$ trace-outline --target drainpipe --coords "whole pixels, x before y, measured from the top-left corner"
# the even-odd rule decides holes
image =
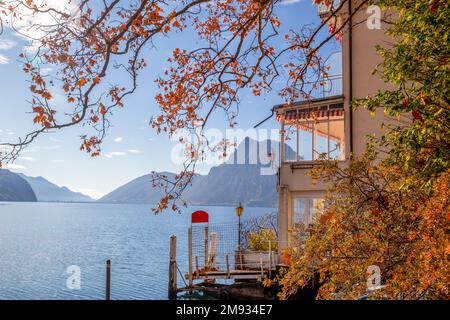
[[[349,112],[350,138],[350,151],[352,154],[353,150],[353,110],[352,106],[353,92],[353,68],[352,41],[352,27],[353,29],[352,22],[352,0],[348,0],[349,24],[349,102],[350,108]]]
[[[273,107],[271,110],[271,115],[268,116],[268,117],[261,121],[253,127],[255,129],[265,122],[271,118],[272,118],[275,113],[275,111]]]

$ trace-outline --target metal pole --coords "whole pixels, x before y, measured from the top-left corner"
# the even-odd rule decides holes
[[[108,259],[106,262],[106,293],[105,298],[108,302],[110,299],[110,291],[111,273],[111,261]]]
[[[271,240],[269,240],[269,278],[271,278],[272,264],[272,250],[271,246],[272,246]]]
[[[238,239],[239,251],[241,248],[241,218],[242,217],[238,216]]]
[[[328,105],[327,107],[327,140],[327,159],[328,161],[331,157],[330,152],[330,110]]]

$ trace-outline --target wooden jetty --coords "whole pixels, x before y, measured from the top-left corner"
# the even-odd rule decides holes
[[[168,299],[177,299],[177,292],[186,292],[201,291],[215,297],[238,299],[273,299],[273,294],[268,294],[266,289],[262,286],[262,281],[266,278],[270,278],[276,272],[278,265],[278,252],[272,250],[270,243],[268,252],[260,252],[241,249],[239,245],[233,249],[226,245],[226,234],[230,232],[229,226],[225,227],[209,225],[207,212],[200,211],[192,214],[192,223],[188,230],[188,272],[182,273],[177,264],[176,257],[176,235],[170,236]],[[178,288],[177,282],[179,274],[184,283],[184,287]],[[233,284],[223,284],[224,280],[233,280]]]

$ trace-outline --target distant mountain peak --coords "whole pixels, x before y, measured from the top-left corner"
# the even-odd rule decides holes
[[[30,184],[34,191],[37,197],[37,200],[43,202],[90,202],[95,201],[88,196],[78,192],[75,192],[64,186],[60,187],[41,176],[33,177],[27,176],[23,174],[18,174],[23,178]]]
[[[235,205],[240,202],[244,205],[251,206],[274,207],[277,200],[276,185],[277,181],[276,170],[266,175],[261,171],[261,167],[268,167],[273,165],[268,160],[268,153],[274,150],[278,153],[279,142],[269,140],[259,141],[246,137],[237,147],[232,150],[229,160],[218,166],[212,167],[207,175],[195,175],[192,186],[186,190],[183,198],[191,205]],[[100,202],[123,203],[156,203],[164,196],[159,188],[153,188],[150,175],[145,175],[137,178],[120,187],[98,200]],[[176,175],[173,173],[162,172],[170,177]]]
[[[229,158],[225,163],[228,164],[253,164],[265,166],[269,165],[273,162],[278,162],[279,151],[280,147],[280,142],[268,139],[262,140],[256,140],[249,137],[245,137],[232,151]],[[285,153],[288,155],[295,152],[288,146],[290,145],[285,144]]]

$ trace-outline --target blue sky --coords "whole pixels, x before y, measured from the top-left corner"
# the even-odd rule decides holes
[[[176,143],[170,141],[166,135],[157,135],[155,131],[148,126],[149,118],[158,112],[154,97],[158,91],[154,81],[157,75],[163,73],[166,60],[175,47],[192,47],[194,37],[185,32],[163,40],[157,44],[157,50],[147,50],[146,56],[149,66],[141,75],[137,92],[126,100],[124,109],[116,111],[112,119],[112,125],[102,147],[102,157],[91,158],[79,150],[80,141],[79,137],[83,132],[82,128],[70,128],[63,131],[46,134],[39,137],[35,143],[28,147],[17,161],[9,167],[13,171],[22,172],[30,176],[41,176],[61,186],[66,186],[75,191],[79,191],[96,198],[139,176],[146,174],[153,170],[178,172],[180,167],[171,160],[171,151]],[[0,142],[14,141],[32,129],[32,115],[27,113],[30,109],[29,103],[30,95],[25,77],[16,59],[26,43],[8,31],[0,39]],[[303,25],[319,21],[316,12],[316,7],[311,0],[285,0],[285,3],[277,6],[276,11],[281,23],[280,40],[286,31],[292,29],[297,30]],[[237,120],[239,128],[248,129],[270,114],[270,108],[274,105],[282,102],[276,91],[256,97],[249,95],[241,96],[240,114]],[[217,112],[209,126],[224,131],[227,127],[223,113]],[[267,129],[279,127],[273,118],[260,127]],[[204,165],[199,167],[199,173],[207,173],[210,166]],[[333,62],[336,71],[340,68],[338,63]],[[64,97],[55,96],[56,102]]]

